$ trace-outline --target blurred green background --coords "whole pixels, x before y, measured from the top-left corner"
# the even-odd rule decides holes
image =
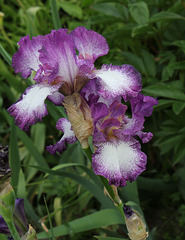
[[[10,163],[13,170],[12,182],[18,198],[24,198],[26,211],[29,221],[39,233],[43,231],[42,226],[53,229],[53,233],[57,239],[94,239],[95,234],[99,240],[127,238],[125,226],[121,222],[112,203],[102,192],[102,186],[97,177],[90,171],[91,167],[78,143],[68,146],[67,150],[61,155],[52,156],[45,150],[45,146],[56,143],[62,135],[55,129],[56,121],[64,115],[63,108],[55,107],[48,101],[49,115],[44,118],[42,122],[31,127],[29,132],[25,133],[16,127],[13,120],[5,110],[16,101],[32,80],[23,80],[19,75],[15,75],[11,65],[11,57],[17,50],[17,42],[25,35],[33,36],[49,34],[52,29],[65,28],[72,30],[78,26],[83,26],[98,32],[107,39],[110,49],[109,54],[100,58],[94,63],[98,69],[103,63],[120,65],[125,64],[132,64],[142,74],[143,88],[143,94],[156,97],[160,104],[154,107],[154,114],[145,121],[145,130],[153,132],[154,136],[151,142],[142,146],[143,151],[147,154],[148,158],[147,170],[139,177],[137,181],[119,190],[123,200],[134,207],[142,209],[148,226],[151,231],[150,239],[163,240],[185,240],[185,234],[185,100],[185,1],[175,0],[147,0],[143,1],[127,0],[65,0],[0,0],[0,107],[0,143],[10,145]],[[48,206],[49,216],[47,211]]]

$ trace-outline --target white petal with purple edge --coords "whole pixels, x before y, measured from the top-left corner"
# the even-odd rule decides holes
[[[58,85],[51,85],[44,83],[40,83],[42,84],[36,84],[26,89],[26,90],[21,96],[19,100],[8,109],[9,114],[15,118],[15,124],[19,126],[22,130],[27,130],[29,129],[29,125],[34,125],[37,121],[41,121],[42,118],[48,114],[47,110],[46,105],[44,102],[48,95],[52,95],[54,93],[58,90],[60,86]]]
[[[26,78],[30,75],[32,70],[37,71],[39,68],[40,61],[39,60],[39,54],[38,50],[42,48],[42,42],[44,38],[45,37],[41,36],[33,37],[31,41],[28,35],[24,37],[18,42],[19,47],[20,45],[18,52],[15,53],[12,59],[12,67],[15,69],[15,73],[19,73],[22,72],[22,74],[21,74],[23,78]]]
[[[48,150],[51,154],[55,154],[57,151],[61,154],[66,148],[65,143],[67,143],[71,144],[77,141],[77,139],[74,133],[71,129],[71,124],[67,119],[63,118],[62,118],[60,119],[59,119],[56,125],[57,129],[62,131],[64,133],[62,137],[57,143],[53,145],[47,146],[47,152]]]
[[[109,142],[103,143],[93,155],[92,167],[96,175],[101,175],[109,180],[109,184],[117,186],[125,186],[127,181],[132,181],[136,180],[137,176],[145,170],[147,156],[138,148],[138,141],[123,142],[125,141],[120,141],[118,142]],[[136,148],[135,143],[137,146]]]
[[[125,100],[129,97],[136,97],[141,90],[142,87],[141,82],[141,77],[139,73],[134,67],[130,65],[114,66],[110,64],[111,65],[106,65],[104,64],[100,70],[94,70],[95,75],[98,79],[98,82],[100,86],[98,91],[101,96],[105,98],[114,98],[118,96],[122,95]]]

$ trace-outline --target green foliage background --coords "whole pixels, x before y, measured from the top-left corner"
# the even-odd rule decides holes
[[[46,152],[45,146],[56,142],[60,137],[60,133],[56,130],[55,125],[58,119],[65,115],[64,110],[47,102],[49,114],[43,121],[31,127],[29,132],[25,133],[16,127],[13,120],[9,115],[6,110],[32,82],[31,78],[24,81],[19,75],[15,75],[11,65],[11,57],[17,50],[17,42],[25,35],[35,36],[48,34],[53,29],[62,27],[72,30],[78,26],[82,26],[96,31],[106,38],[110,47],[109,55],[99,58],[95,65],[100,68],[103,63],[120,65],[125,64],[133,64],[141,74],[143,81],[143,94],[156,97],[160,104],[154,107],[154,114],[146,120],[145,130],[153,132],[154,136],[151,142],[142,147],[148,157],[147,169],[137,180],[126,187],[120,189],[120,194],[125,202],[129,201],[130,205],[143,212],[150,231],[150,239],[171,240],[185,240],[184,226],[185,222],[185,75],[185,0],[147,0],[143,1],[127,0],[65,0],[0,0],[0,50],[1,55],[0,66],[0,141],[3,145],[10,144],[10,163],[13,170],[12,182],[18,198],[24,198],[26,211],[29,221],[39,232],[43,232],[42,226],[53,229],[50,237],[43,233],[38,234],[39,239],[59,237],[56,239],[96,239],[92,236],[97,235],[97,239],[127,239],[126,229],[109,198],[103,194],[101,184],[96,176],[92,173],[90,165],[87,160],[78,143],[68,146],[67,151],[61,155],[53,156]],[[46,199],[47,207],[44,200],[43,195]],[[49,216],[47,211],[48,206]]]

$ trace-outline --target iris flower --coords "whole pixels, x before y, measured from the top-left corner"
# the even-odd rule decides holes
[[[108,53],[109,49],[108,45],[104,37],[93,31],[82,27],[78,27],[68,34],[66,29],[53,30],[49,35],[34,37],[30,40],[29,36],[23,37],[19,42],[19,48],[18,52],[14,54],[12,66],[17,74],[21,72],[22,78],[28,78],[33,70],[35,73],[35,84],[27,88],[18,101],[8,109],[9,113],[15,118],[15,123],[23,130],[28,130],[29,126],[41,120],[47,113],[45,101],[46,97],[56,105],[65,107],[69,120],[61,118],[57,123],[56,127],[64,133],[63,137],[54,145],[47,146],[48,151],[53,154],[58,151],[60,153],[66,149],[65,143],[73,143],[78,139],[85,149],[88,145],[88,136],[93,135],[93,140],[94,152],[92,160],[92,166],[95,174],[104,176],[108,179],[110,184],[117,186],[125,186],[127,181],[133,182],[139,174],[145,170],[147,157],[142,151],[138,137],[144,143],[148,142],[152,137],[152,133],[143,132],[145,118],[151,115],[154,106],[158,101],[151,97],[142,95],[141,92],[142,86],[140,73],[132,66],[126,64],[118,66],[104,64],[100,69],[95,68],[95,59]],[[131,113],[126,111],[128,101],[131,104]]]

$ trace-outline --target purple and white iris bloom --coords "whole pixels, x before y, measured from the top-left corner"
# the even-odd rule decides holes
[[[19,43],[20,47],[18,51],[13,57],[13,66],[16,73],[22,72],[22,78],[27,78],[34,70],[36,73],[34,79],[37,83],[30,87],[24,92],[19,100],[8,109],[11,115],[15,118],[15,122],[21,129],[26,130],[33,124],[42,119],[47,113],[47,109],[44,102],[46,97],[56,105],[64,105],[66,109],[69,119],[72,119],[73,114],[69,116],[69,109],[72,113],[69,104],[74,102],[78,107],[75,112],[81,116],[75,119],[80,119],[86,123],[93,123],[93,128],[91,132],[93,138],[94,152],[92,160],[92,166],[95,174],[103,176],[108,179],[110,184],[117,186],[125,186],[127,181],[133,182],[145,169],[147,157],[142,151],[138,138],[139,137],[144,144],[152,138],[152,133],[143,132],[145,118],[151,115],[153,109],[153,105],[157,105],[157,100],[149,96],[145,96],[140,93],[142,88],[141,77],[139,73],[133,66],[129,65],[116,66],[104,64],[99,70],[94,67],[94,63],[97,58],[108,53],[109,48],[107,43],[103,36],[91,30],[88,30],[83,27],[79,27],[68,34],[66,29],[53,30],[49,35],[34,37],[31,41],[28,36],[21,39]],[[53,154],[57,151],[60,153],[66,149],[65,143],[73,143],[79,138],[76,134],[79,130],[80,123],[76,132],[74,121],[64,119],[60,119],[57,123],[57,128],[65,134],[57,144],[48,146],[47,150]],[[126,115],[127,106],[121,102],[130,102],[132,114],[131,118]]]
[[[137,96],[129,97],[125,99],[130,102],[132,113],[132,117],[128,117],[126,114],[127,106],[122,103],[120,99],[112,99],[112,104],[109,99],[102,100],[97,96],[90,94],[90,84],[94,89],[94,82],[90,81],[81,91],[82,95],[86,97],[91,109],[92,117],[94,121],[93,143],[95,151],[92,158],[92,166],[96,175],[101,175],[108,179],[109,179],[109,184],[117,186],[125,186],[127,181],[133,182],[145,169],[147,157],[141,150],[140,144],[137,138],[139,137],[143,143],[149,142],[152,137],[152,133],[143,132],[144,117],[152,115],[153,105],[157,105],[157,100],[149,96],[145,96],[140,93]],[[92,99],[96,99],[93,104]]]
[[[32,86],[27,88],[18,101],[8,109],[9,113],[15,118],[15,123],[23,130],[28,130],[30,125],[34,124],[48,114],[46,106],[44,102],[47,97],[56,105],[62,105],[63,97],[71,95],[75,92],[79,92],[82,88],[90,79],[94,78],[94,61],[100,56],[107,54],[109,49],[108,45],[103,36],[91,30],[88,30],[83,27],[78,27],[68,35],[67,29],[52,30],[49,35],[33,37],[31,41],[29,36],[24,37],[18,42],[19,48],[18,52],[14,54],[12,61],[12,65],[16,73],[21,73],[23,78],[28,78],[31,74],[33,70],[36,73],[34,79],[36,83]],[[76,54],[77,50],[79,54]]]

